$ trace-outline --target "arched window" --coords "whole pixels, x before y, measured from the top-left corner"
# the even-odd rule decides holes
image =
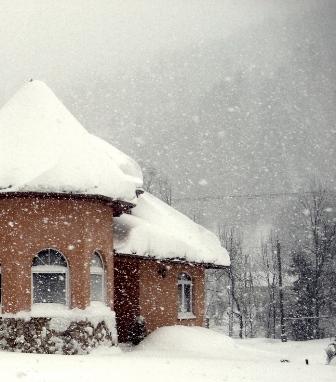
[[[53,249],[46,249],[39,252],[34,258],[32,264],[32,287],[33,291],[32,296],[33,304],[40,303],[52,303],[68,305],[68,287],[69,283],[68,266],[66,259],[61,253]]]
[[[90,275],[91,293],[91,301],[96,301],[105,302],[105,275],[103,263],[100,254],[95,251],[91,259]]]
[[[178,308],[179,318],[189,317],[193,317],[193,286],[191,276],[185,272],[182,272],[178,277]]]

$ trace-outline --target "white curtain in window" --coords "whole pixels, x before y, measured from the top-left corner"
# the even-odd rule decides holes
[[[179,313],[192,313],[192,280],[190,276],[186,273],[184,272],[179,275],[178,280],[178,301]]]
[[[104,302],[105,298],[105,279],[103,262],[99,253],[95,252],[92,257],[91,262],[90,273],[91,295],[91,301],[95,301]]]

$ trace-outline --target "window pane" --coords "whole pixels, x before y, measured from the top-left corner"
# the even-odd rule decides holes
[[[96,251],[93,256],[92,255],[91,266],[102,268],[103,268],[103,264],[100,256]]]
[[[39,257],[40,256],[36,255],[33,260],[32,266],[36,266],[45,265]]]
[[[185,286],[184,284],[184,312],[191,312],[191,285],[186,284]]]
[[[182,292],[183,288],[181,284],[178,284],[178,310],[179,312],[183,312],[183,297]]]
[[[99,301],[103,302],[103,275],[91,274],[91,301]]]
[[[186,273],[185,274],[184,272],[180,274],[178,278],[180,280],[191,281],[191,277]]]
[[[62,254],[59,254],[61,253],[54,251],[56,252],[50,253],[50,265],[55,265],[67,267],[67,263],[65,259]]]
[[[33,303],[53,303],[66,304],[66,275],[63,273],[33,273]]]
[[[40,251],[35,257],[33,261],[33,266],[42,265],[50,265],[50,261],[49,252],[48,250],[42,250],[44,251]]]
[[[33,260],[32,266],[47,265],[57,265],[67,267],[67,263],[63,255],[59,252],[55,250],[51,249],[47,249],[42,251],[41,251],[37,254]]]

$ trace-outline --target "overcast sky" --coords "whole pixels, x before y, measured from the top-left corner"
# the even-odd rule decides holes
[[[261,22],[264,18],[272,17],[280,21],[292,12],[301,12],[313,2],[306,0],[296,1],[294,5],[289,1],[241,0],[205,0],[201,1],[191,0],[154,1],[122,0],[117,1],[105,0],[60,0],[56,1],[44,0],[1,0],[0,5],[0,33],[2,90],[0,96],[2,103],[25,82],[32,77],[47,81],[51,87],[58,87],[59,82],[73,83],[81,76],[100,74],[108,76],[125,65],[141,65],[145,62],[152,59],[152,55],[169,50],[174,51],[185,48],[195,43],[207,44],[210,40],[224,38],[247,25]]]
[[[57,0],[1,0],[0,5],[0,62],[1,72],[0,105],[4,104],[21,86],[32,78],[45,81],[87,130],[105,139],[147,167],[153,165],[171,178],[176,197],[210,196],[255,193],[292,192],[304,187],[313,176],[320,176],[334,187],[335,179],[336,111],[336,2],[332,0],[317,1],[311,0],[143,0]]]

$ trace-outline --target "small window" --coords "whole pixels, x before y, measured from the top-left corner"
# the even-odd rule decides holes
[[[192,280],[189,274],[182,272],[178,278],[178,318],[194,318],[193,311],[193,287]]]
[[[105,300],[105,275],[103,263],[100,255],[98,252],[94,252],[91,261],[90,273],[91,295],[91,301],[95,301],[104,302]]]
[[[32,290],[33,288],[32,298],[33,304],[50,303],[68,305],[68,266],[65,258],[59,251],[52,249],[46,249],[39,252],[34,258],[32,264]]]

